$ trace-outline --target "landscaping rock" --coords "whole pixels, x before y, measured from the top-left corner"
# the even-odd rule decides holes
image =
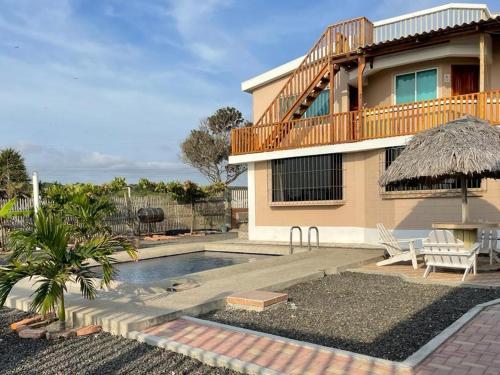
[[[396,277],[363,274],[347,272],[295,285],[284,290],[289,295],[289,302],[261,312],[228,309],[211,312],[201,318],[313,343],[386,359],[400,361],[405,359],[446,328],[474,306],[500,297],[500,288],[492,289],[460,288],[437,285],[410,283]]]
[[[85,327],[79,328],[75,330],[77,336],[84,336],[98,333],[102,331],[102,327],[98,325],[91,325]]]
[[[65,329],[67,330],[59,331],[47,331],[46,334],[46,338],[49,340],[53,340],[60,339],[64,338],[65,339],[72,337],[76,337],[77,335],[75,330],[71,329]]]
[[[173,352],[168,350],[103,332],[98,335],[75,337],[57,340],[24,340],[19,338],[17,334],[9,328],[9,324],[26,317],[27,313],[5,308],[0,308],[0,362],[0,375],[59,375],[63,374],[80,375],[125,375],[129,374],[166,375],[239,375],[237,372],[222,368],[211,367],[187,356]]]
[[[28,325],[29,328],[34,329],[42,328],[47,326],[53,322],[50,320],[44,320],[42,321],[31,324]]]
[[[42,316],[38,315],[35,315],[34,317],[23,319],[17,322],[11,324],[10,327],[13,330],[17,331],[19,326],[26,326],[42,321]]]
[[[46,330],[42,328],[37,329],[25,328],[27,329],[20,330],[18,334],[20,338],[27,339],[39,339],[45,337],[46,333]]]
[[[47,331],[48,332],[60,332],[64,331],[69,327],[67,327],[65,322],[62,322],[58,320],[56,321],[55,321],[46,326],[45,328]]]
[[[15,330],[16,332],[20,332],[22,330],[29,328],[29,326],[25,325],[18,325]]]

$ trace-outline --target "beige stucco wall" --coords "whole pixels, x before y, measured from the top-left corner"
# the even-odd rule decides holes
[[[288,76],[272,82],[266,85],[264,85],[256,89],[252,92],[253,106],[253,122],[256,122],[266,110],[283,87],[288,79]]]
[[[409,73],[421,70],[425,70],[434,68],[438,68],[438,97],[442,97],[451,96],[451,79],[445,82],[445,75],[451,75],[451,66],[463,64],[479,64],[478,58],[446,58],[414,64],[410,64],[394,68],[384,70],[369,76],[366,80],[366,86],[364,86],[365,106],[370,107],[381,105],[391,105],[395,104],[395,76],[401,74]]]
[[[394,105],[394,84],[396,75],[421,70],[438,68],[438,96],[443,97],[451,95],[451,80],[445,81],[445,75],[451,75],[451,65],[468,64],[479,64],[479,58],[463,57],[451,57],[441,59],[431,60],[414,64],[409,64],[384,70],[373,74],[369,74],[365,79],[364,90],[365,106],[370,107],[381,105]],[[287,76],[255,89],[252,93],[254,122],[258,119],[267,108],[286,82],[289,76]],[[491,60],[488,56],[488,64],[486,74],[486,89],[500,89],[500,36],[492,36],[489,51],[491,55]],[[343,69],[335,77],[335,112],[344,112],[349,110],[349,95],[348,90],[349,76]],[[463,39],[463,43],[470,43],[470,37]],[[365,73],[369,73],[370,68],[368,65]],[[460,39],[456,39],[455,43],[460,43]],[[478,37],[474,37],[475,42]]]
[[[377,183],[380,176],[384,153],[384,149],[344,154],[344,204],[328,206],[285,206],[275,207],[270,204],[268,170],[268,162],[260,162],[255,164],[255,226],[330,226],[374,228],[378,222],[384,223],[387,227],[401,230],[422,229],[429,229],[433,222],[444,221],[456,221],[460,219],[460,199],[458,195],[454,197],[408,198],[388,199],[383,197]],[[485,190],[480,193],[481,197],[474,197],[470,198],[471,219],[480,219],[492,221],[498,221],[500,217],[500,181],[488,180],[484,182]]]
[[[493,36],[491,46],[492,44],[492,63],[489,67],[487,74],[489,76],[489,80],[488,85],[489,83],[489,89],[500,89],[500,35],[498,36]]]
[[[280,79],[259,87],[252,92],[253,106],[253,121],[256,122],[269,106],[286,83],[290,76],[287,76]],[[343,112],[348,110],[349,101],[348,100],[349,95],[348,90],[348,74],[342,69],[336,74],[335,83],[334,112]]]

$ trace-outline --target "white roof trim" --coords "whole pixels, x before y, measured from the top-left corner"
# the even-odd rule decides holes
[[[304,55],[277,67],[267,71],[246,81],[242,82],[241,87],[242,91],[250,92],[259,87],[271,81],[276,80],[285,76],[296,69],[300,65],[302,61],[306,56]]]
[[[426,9],[424,10],[406,14],[378,21],[373,23],[375,27],[380,26],[399,21],[419,16],[454,8],[463,9],[480,9],[485,10],[488,16],[490,16],[490,13],[486,4],[459,3],[450,3],[444,5]]]
[[[337,153],[350,153],[390,147],[406,145],[407,143],[413,136],[409,135],[410,136],[399,136],[387,138],[383,138],[347,143],[308,147],[293,149],[263,152],[229,156],[229,164],[242,164],[261,161],[280,159],[286,158],[307,156]]]
[[[304,55],[263,73],[253,77],[241,83],[241,87],[242,91],[250,93],[257,88],[275,80],[282,78],[295,70],[306,56]],[[443,10],[456,8],[465,9],[481,9],[485,11],[490,18],[493,14],[489,10],[486,4],[460,3],[450,3],[444,5],[416,12],[410,13],[395,17],[374,22],[375,27],[380,26],[405,19],[427,14]]]

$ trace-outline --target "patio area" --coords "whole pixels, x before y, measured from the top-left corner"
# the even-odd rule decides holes
[[[479,271],[475,276],[470,272],[462,283],[463,270],[458,269],[440,268],[436,268],[436,271],[429,274],[427,278],[422,278],[426,267],[423,261],[419,260],[417,269],[414,269],[410,261],[382,266],[377,266],[376,263],[371,263],[352,270],[355,272],[373,274],[399,276],[408,281],[422,283],[477,287],[484,288],[493,288],[500,287],[500,263],[494,263],[490,267],[488,258],[484,257],[478,257],[478,264]]]

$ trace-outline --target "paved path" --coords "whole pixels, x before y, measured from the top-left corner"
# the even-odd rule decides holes
[[[209,322],[188,318],[183,318],[156,326],[142,331],[143,339],[147,336],[156,338],[156,342],[151,342],[175,351],[181,347],[184,354],[192,355],[201,360],[208,358],[210,363],[222,366],[231,366],[236,370],[252,373],[321,375],[363,375],[367,374],[384,375],[500,375],[500,305],[494,305],[483,310],[442,344],[414,369],[402,363],[393,362],[340,350],[323,347]]]
[[[215,325],[184,319],[179,319],[144,330],[143,333],[156,336],[159,340],[159,346],[163,346],[169,349],[174,349],[182,346],[184,353],[193,353],[200,350],[210,353],[206,357],[220,359],[213,361],[223,366],[234,360],[253,365],[253,373],[272,373],[296,375],[329,375],[348,374],[365,375],[372,374],[381,375],[388,374],[397,375],[411,374],[410,370],[404,368],[393,362],[310,344],[302,344],[296,341],[268,335],[260,335],[239,329],[223,328],[223,325]],[[242,370],[241,366],[235,366],[235,370]]]
[[[460,285],[464,286],[468,285],[478,287],[500,287],[500,272],[492,271],[493,272],[479,271],[476,276],[471,273],[467,275],[465,282],[461,281],[463,274],[463,270],[439,269],[435,272],[431,272],[427,278],[423,278],[425,267],[424,263],[419,263],[418,269],[414,270],[412,266],[407,262],[388,265],[380,267],[373,263],[365,265],[355,270],[357,272],[361,272],[385,275],[394,275],[401,276],[407,280],[422,283],[433,283],[451,285]]]
[[[470,321],[436,350],[417,368],[416,375],[496,375],[500,374],[500,305],[494,305],[483,310]]]

